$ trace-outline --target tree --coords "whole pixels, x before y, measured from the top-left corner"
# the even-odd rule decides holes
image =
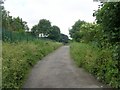
[[[50,31],[49,34],[48,38],[53,40],[58,41],[60,40],[60,30],[58,26],[52,26]]]
[[[41,19],[38,24],[38,30],[39,34],[43,34],[44,37],[47,37],[49,34],[50,29],[51,31],[51,22],[50,21],[45,19]]]
[[[31,34],[34,36],[39,37],[38,26],[36,25],[34,25],[31,30]]]
[[[83,26],[81,25],[85,23],[85,21],[77,20],[79,21],[76,21],[74,25],[73,24],[72,29],[69,30],[70,37],[76,40],[76,35],[79,30],[80,32],[80,27]]]
[[[8,17],[9,21],[10,27],[9,29],[16,32],[26,32],[24,31],[28,30],[27,22],[24,21],[19,17],[11,19],[13,18],[10,18],[10,16]]]
[[[44,38],[48,38],[52,40],[59,41],[60,41],[60,28],[59,27],[55,25],[51,26],[51,22],[50,21],[45,19],[41,19],[38,24],[33,26],[31,30],[32,35],[39,37],[39,36]]]
[[[97,32],[101,29],[99,29],[99,25],[98,24],[90,23],[87,23],[83,24],[80,28],[80,32],[79,30],[80,35],[79,33],[80,37],[80,41],[88,43],[91,42],[97,42],[99,37],[99,33],[98,35],[99,32]]]
[[[22,18],[19,17],[15,18],[14,18],[8,14],[11,12],[5,10],[3,6],[1,11],[2,15],[2,27],[5,31],[6,30],[17,32],[26,32],[24,31],[29,30],[28,25],[27,27],[27,22],[23,21]]]
[[[120,15],[119,11],[120,9],[120,2],[116,2],[112,3],[104,3],[102,4],[102,8],[98,9],[95,13],[94,15],[96,16],[96,20],[98,24],[100,24],[102,28],[102,32],[104,32],[104,39],[105,37],[107,41],[112,44],[117,43],[120,41],[120,23],[119,25],[120,21],[119,17]]]

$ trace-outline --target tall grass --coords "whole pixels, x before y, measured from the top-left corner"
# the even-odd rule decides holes
[[[5,88],[18,88],[22,87],[22,85],[28,72],[29,72],[30,68],[32,68],[36,62],[43,58],[44,56],[56,49],[60,46],[61,46],[61,44],[56,42],[47,41],[39,40],[34,40],[36,41],[31,41],[27,42],[25,41],[14,43],[3,42],[3,51],[2,55],[3,61],[2,59],[3,63],[2,74],[3,75],[2,82],[3,80],[2,85],[2,87]]]
[[[118,77],[120,77],[118,67],[117,68],[118,62],[112,59],[112,52],[111,50],[106,48],[107,49],[102,50],[96,47],[89,44],[81,43],[72,43],[70,47],[70,52],[72,57],[75,61],[78,66],[81,67],[85,68],[86,70],[94,75],[95,75],[96,78],[101,81],[107,84],[108,84],[113,87],[116,88],[120,87],[120,81],[119,83],[120,78]]]

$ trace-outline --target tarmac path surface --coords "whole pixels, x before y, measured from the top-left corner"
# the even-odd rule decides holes
[[[23,87],[24,88],[101,88],[101,86],[104,87],[104,85],[99,82],[90,74],[83,69],[82,68],[78,68],[75,64],[73,60],[71,59],[69,51],[70,46],[63,46],[61,47],[52,53],[48,55],[41,60],[34,66],[32,70],[28,76],[28,78],[25,83]]]

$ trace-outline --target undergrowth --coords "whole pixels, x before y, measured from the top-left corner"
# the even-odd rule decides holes
[[[70,51],[72,57],[75,61],[78,66],[81,67],[85,68],[86,70],[94,75],[95,75],[96,78],[102,82],[109,85],[110,86],[114,87],[112,88],[116,88],[120,87],[120,81],[119,83],[120,78],[119,78],[120,76],[119,71],[117,65],[118,67],[118,62],[114,60],[113,61],[112,54],[112,50],[107,48],[105,49],[100,49],[97,47],[93,46],[89,44],[81,43],[74,43],[76,42],[72,43],[71,42]]]
[[[61,46],[61,44],[56,42],[46,41],[40,40],[36,40],[34,41],[30,41],[28,42],[24,41],[15,43],[3,42],[3,46],[2,61],[3,68],[2,69],[2,87],[5,88],[13,88],[17,89],[21,88],[24,82],[25,78],[29,71],[34,65],[38,61],[44,57],[46,55],[56,49],[60,46]]]

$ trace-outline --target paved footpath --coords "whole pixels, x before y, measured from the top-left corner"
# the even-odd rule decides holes
[[[74,62],[70,57],[69,50],[69,46],[63,46],[61,47],[52,53],[48,55],[37,63],[33,68],[26,81],[23,87],[24,88],[101,88],[102,85],[104,88],[104,85],[100,83],[91,75],[83,69],[76,66]]]

